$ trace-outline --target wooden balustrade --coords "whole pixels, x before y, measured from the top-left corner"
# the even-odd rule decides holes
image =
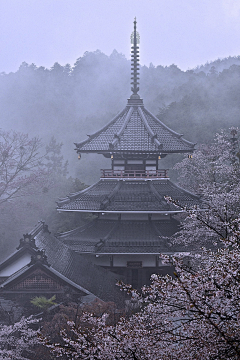
[[[167,171],[166,169],[152,170],[119,170],[105,169],[101,169],[101,178],[168,178]]]

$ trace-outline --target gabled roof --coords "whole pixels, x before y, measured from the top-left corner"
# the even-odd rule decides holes
[[[140,212],[145,213],[158,212],[156,213],[176,212],[183,211],[172,204],[170,204],[165,200],[165,196],[168,196],[179,202],[180,205],[190,207],[200,204],[200,199],[195,195],[181,188],[170,181],[169,179],[165,178],[166,179],[152,180],[130,180],[108,179],[102,179],[95,184],[86,189],[74,194],[70,194],[67,198],[61,199],[58,203],[58,211],[101,212],[138,213]]]
[[[88,139],[82,142],[75,144],[78,153],[85,152],[94,152],[106,154],[113,153],[137,153],[158,154],[179,153],[192,152],[194,149],[194,144],[188,141],[183,139],[181,134],[176,133],[164,124],[156,117],[147,110],[145,109],[140,100],[135,104],[131,104],[131,98],[129,101],[130,104],[111,121],[105,126],[94,134],[90,135]]]
[[[15,262],[16,262],[24,256],[22,255],[29,254],[30,256],[34,254],[35,250],[31,248],[22,248],[19,250],[17,250],[14,252],[4,260],[3,261],[0,265],[0,271],[1,271],[7,267]]]
[[[96,265],[95,265],[82,255],[75,252],[62,243],[54,236],[44,229],[44,223],[40,222],[39,224],[31,233],[34,237],[37,247],[45,250],[48,261],[53,268],[67,278],[77,284],[83,287],[104,301],[115,301],[118,297],[120,301],[119,289],[117,288],[116,283],[118,279],[118,276]]]
[[[105,301],[116,301],[117,298],[120,302],[121,294],[119,294],[119,290],[116,286],[118,276],[94,264],[81,255],[69,248],[49,232],[47,227],[43,222],[39,222],[35,228],[27,235],[34,240],[36,246],[36,250],[33,250],[33,257],[39,253],[39,249],[43,250],[42,253],[46,260],[41,266],[49,270],[53,275],[57,276],[66,282],[73,286],[80,289],[84,289],[85,293],[92,293],[97,297]],[[23,274],[34,265],[34,262],[25,265],[5,280],[2,285],[3,287],[11,281]],[[23,249],[21,248],[7,259],[7,263],[11,262],[11,257],[16,258],[18,253],[22,253]]]
[[[14,273],[10,276],[0,285],[0,289],[4,290],[4,292],[24,292],[24,293],[28,292],[32,293],[41,291],[41,293],[46,292],[44,288],[40,282],[40,284],[34,283],[33,286],[23,288],[20,284],[27,281],[30,276],[35,274],[39,277],[40,274],[44,274],[48,276],[48,280],[52,280],[55,284],[55,288],[52,283],[52,289],[47,289],[48,292],[51,291],[55,293],[62,290],[59,285],[66,285],[78,292],[82,295],[92,295],[89,291],[85,289],[81,286],[73,282],[51,267],[48,266],[39,262],[38,263],[26,265],[18,271]]]
[[[13,270],[14,272],[20,269],[29,262],[29,260],[36,252],[37,247],[36,246],[34,239],[31,235],[25,234],[24,233],[23,238],[20,239],[20,243],[15,252],[14,252],[9,256],[1,263],[0,264],[0,277],[6,277],[9,272],[10,274]]]

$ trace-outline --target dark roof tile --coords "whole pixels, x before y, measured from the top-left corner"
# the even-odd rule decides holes
[[[118,278],[118,276],[100,267],[95,265],[83,256],[77,253],[64,244],[54,236],[47,231],[46,230],[44,223],[40,222],[37,227],[30,233],[34,235],[36,246],[40,249],[44,249],[48,262],[54,270],[55,270],[71,281],[84,288],[96,296],[105,301],[115,301],[118,297],[121,302],[121,294],[119,294],[119,290],[116,285]]]
[[[96,152],[100,153],[119,152],[127,152],[136,153],[140,152],[149,153],[159,153],[160,148],[162,153],[167,153],[190,152],[194,150],[194,144],[183,139],[180,134],[176,133],[161,122],[161,121],[148,111],[141,105],[138,106],[127,107],[103,128],[92,135],[86,140],[80,143],[76,143],[77,151],[80,152]]]
[[[59,234],[59,239],[68,246],[80,253],[119,253],[151,253],[170,252],[174,250],[169,240],[170,237],[179,230],[179,222],[173,218],[166,220],[112,220],[96,219],[85,226],[74,230],[74,231]]]
[[[65,211],[80,211],[85,212],[89,211],[94,212],[112,212],[110,211],[119,212],[131,212],[172,211],[177,211],[176,206],[168,203],[165,199],[165,196],[168,196],[179,202],[182,206],[192,206],[201,204],[199,198],[195,195],[177,186],[168,179],[154,180],[110,180],[102,179],[94,185],[61,201],[58,202],[58,210]]]

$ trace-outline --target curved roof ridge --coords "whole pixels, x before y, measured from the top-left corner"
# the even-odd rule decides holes
[[[66,203],[67,203],[72,200],[76,197],[92,188],[92,187],[97,185],[97,184],[102,181],[100,179],[98,182],[93,184],[89,186],[85,189],[79,191],[75,193],[71,193],[64,198],[59,198],[59,201],[55,202],[57,203],[57,206],[62,205]]]
[[[58,271],[51,266],[50,267],[45,265],[46,264],[39,264],[38,266],[44,269],[53,274],[59,278],[60,278],[71,286],[78,289],[79,290],[88,295],[92,295],[98,298],[98,297],[80,285],[74,282]],[[28,264],[23,267],[12,274],[0,285],[0,288],[3,288],[10,283],[15,280],[18,276],[27,273],[25,272],[30,272],[32,268],[36,268],[36,264]]]
[[[59,239],[63,236],[70,235],[76,233],[80,230],[87,230],[85,229],[89,228],[95,224],[98,220],[98,218],[96,218],[89,222],[74,229],[59,233],[55,234],[55,236],[58,240]]]
[[[104,126],[99,130],[91,135],[87,135],[89,136],[89,138],[83,141],[78,143],[74,143],[77,147],[81,146],[88,142],[89,140],[94,138],[95,137],[100,133],[108,128],[108,126],[115,122],[118,118],[119,117],[124,114],[125,111],[128,110],[127,106],[121,111],[111,120]]]
[[[145,110],[148,114],[149,115],[153,117],[159,124],[169,131],[174,135],[175,135],[180,139],[188,144],[193,146],[193,148],[196,144],[197,143],[193,143],[183,138],[182,139],[183,134],[178,133],[170,128],[166,125],[154,115],[148,110],[144,107],[143,106],[144,112]]]
[[[154,194],[158,200],[162,203],[163,201],[163,199],[154,187],[152,183],[152,181],[148,181],[147,183],[150,188],[154,193]]]
[[[10,260],[14,261],[24,253],[27,251],[30,253],[28,254],[33,254],[37,251],[36,250],[30,247],[26,248],[23,247],[17,250],[16,250],[6,258],[0,263],[0,270],[1,270],[8,264]]]
[[[105,241],[109,240],[109,238],[112,234],[119,226],[120,220],[119,220],[115,221],[115,222],[112,228],[104,238],[103,240]]]
[[[137,109],[140,116],[143,122],[145,127],[151,136],[156,145],[159,146],[160,144],[160,143],[156,137],[156,133],[155,135],[147,121],[147,119],[146,119],[142,110],[141,107],[138,107]]]
[[[142,105],[136,105],[132,104],[132,106],[128,106],[106,125],[83,142],[75,143],[77,152],[86,152],[84,153],[92,152],[101,153],[109,156],[114,152],[133,152],[158,153],[161,149],[165,154],[170,153],[193,152],[195,144],[181,137],[184,136],[176,132],[168,127]]]
[[[21,274],[26,272],[30,267],[29,268],[29,264],[25,265],[21,268],[17,270],[9,276],[0,284],[0,288],[5,288],[3,287],[12,281],[19,275],[21,275]]]
[[[107,212],[121,213],[142,212],[162,212],[171,211],[175,209],[175,207],[171,210],[164,199],[160,201],[153,188],[157,191],[160,197],[167,195],[173,198],[181,199],[188,203],[200,205],[199,196],[179,187],[166,178],[150,180],[148,179],[136,179],[132,180],[122,179],[110,179],[109,182],[102,179],[97,183],[93,185],[92,190],[88,191],[89,187],[84,193],[66,203],[59,204],[58,211],[96,212],[94,213]],[[90,195],[93,191],[95,196]]]
[[[122,184],[122,180],[118,181],[116,185],[112,191],[107,195],[106,196],[102,201],[100,204],[100,209],[104,210],[104,209],[109,202],[110,202],[112,197],[116,194],[117,190],[118,192]]]
[[[151,221],[151,225],[156,233],[158,233],[156,234],[162,238],[164,237],[160,230],[158,229],[153,221]],[[159,239],[159,242],[162,242],[162,239]]]
[[[29,235],[32,235],[34,237],[44,228],[45,222],[41,220],[35,225],[35,226],[29,233]]]
[[[187,194],[188,194],[196,198],[197,199],[201,199],[201,197],[197,195],[192,192],[185,189],[181,187],[177,184],[173,183],[171,180],[167,179],[172,186],[175,187],[184,192]]]
[[[101,237],[99,242],[95,244],[95,251],[98,252],[106,245],[106,243],[109,239],[109,238],[113,233],[119,226],[119,224],[120,220],[116,221],[115,221],[112,227],[109,231],[105,236],[105,237],[101,239]]]
[[[115,136],[115,138],[112,143],[113,147],[117,141],[118,141],[121,134],[122,134],[126,127],[128,122],[129,122],[130,119],[134,109],[131,105],[131,107],[129,109],[125,119],[121,128],[117,133],[117,134],[113,135]]]

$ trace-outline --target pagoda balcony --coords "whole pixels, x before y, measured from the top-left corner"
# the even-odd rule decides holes
[[[168,178],[167,171],[169,171],[165,169],[151,170],[119,170],[105,169],[101,169],[101,178]]]

